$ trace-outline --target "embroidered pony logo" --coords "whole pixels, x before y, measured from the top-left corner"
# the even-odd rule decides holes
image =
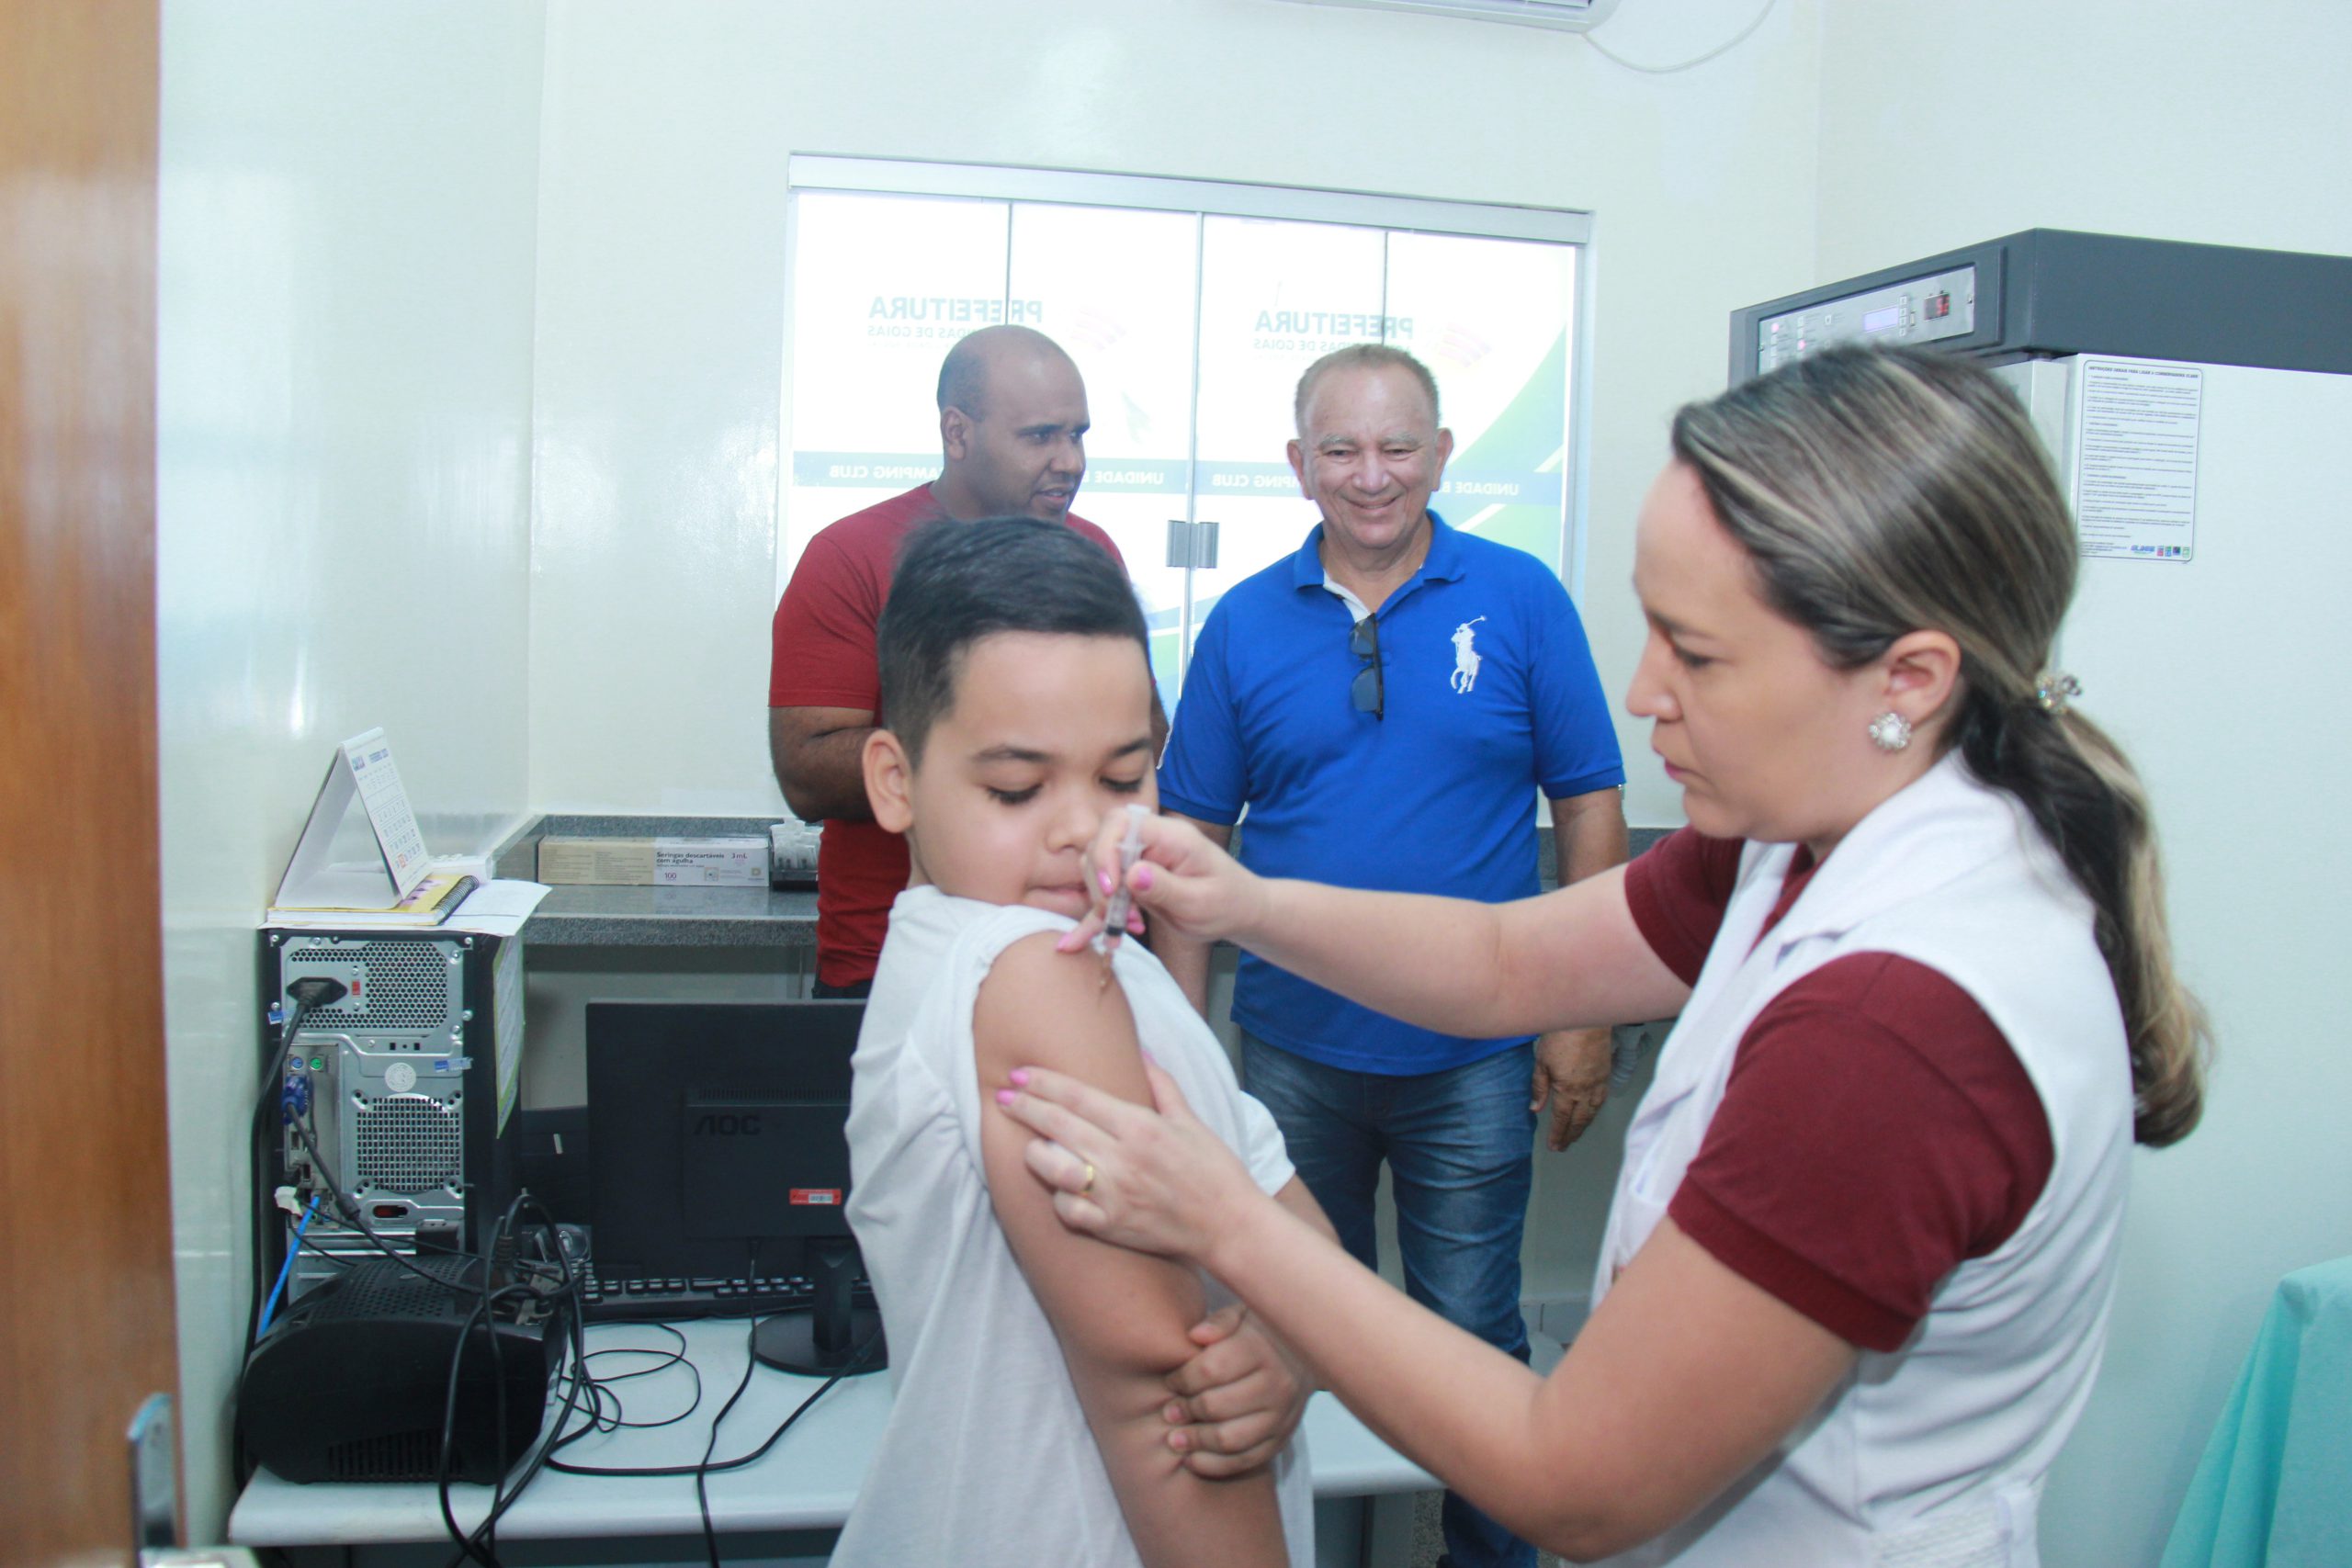
[[[1455,666],[1451,677],[1452,689],[1458,694],[1466,694],[1472,690],[1483,660],[1474,648],[1475,634],[1471,627],[1487,618],[1483,615],[1457,626],[1451,637],[1455,652]]]

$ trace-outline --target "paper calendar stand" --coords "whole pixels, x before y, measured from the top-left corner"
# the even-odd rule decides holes
[[[313,804],[300,841],[283,876],[274,906],[288,909],[389,910],[408,896],[426,874],[430,860],[382,728],[374,728],[343,742]],[[333,845],[356,796],[362,805],[372,830],[377,858],[361,863],[330,863]]]

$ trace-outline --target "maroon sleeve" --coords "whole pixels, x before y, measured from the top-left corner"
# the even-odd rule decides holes
[[[820,532],[810,540],[780,601],[773,621],[770,707],[809,706],[876,711],[879,702],[876,631],[886,585],[836,527]]]
[[[1069,514],[1066,519],[1067,525],[1104,549],[1124,572],[1125,569],[1123,555],[1106,531],[1097,525],[1074,514]]]
[[[1722,1103],[1668,1211],[1671,1219],[1721,1263],[1854,1345],[1877,1351],[1897,1349],[1923,1318],[1936,1287],[1961,1261],[1990,1253],[2011,1236],[2046,1184],[2053,1157],[2045,1111],[2015,1051],[1973,998],[1933,968],[1888,953],[1860,953],[1835,960],[1791,986],[1763,1010],[1740,1042]]]
[[[1663,963],[1687,985],[1695,984],[1736,886],[1743,840],[1708,838],[1685,826],[1629,863],[1623,887],[1639,932]]]

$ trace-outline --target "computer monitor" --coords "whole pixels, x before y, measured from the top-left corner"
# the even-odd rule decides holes
[[[854,1047],[865,1005],[853,999],[781,1002],[595,1001],[587,1005],[585,1024],[593,1203],[593,1257],[602,1280],[808,1276],[815,1285],[813,1310],[770,1319],[757,1333],[755,1353],[786,1370],[818,1375],[878,1367],[878,1316],[850,1301],[858,1259],[843,1208],[851,1187],[846,1127]]]

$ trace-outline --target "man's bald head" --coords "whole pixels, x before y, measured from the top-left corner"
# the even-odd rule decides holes
[[[1073,360],[1051,339],[1027,327],[1007,324],[974,331],[953,346],[942,365],[938,390],[944,465],[933,492],[949,516],[964,520],[1024,514],[1056,522],[1066,516],[1085,469],[1083,439],[1090,424],[1083,383]]]
[[[937,388],[937,404],[942,412],[955,407],[976,418],[983,416],[989,385],[999,369],[1045,363],[1075,370],[1074,363],[1061,347],[1046,335],[1025,326],[1004,324],[978,329],[956,342],[942,363]]]

